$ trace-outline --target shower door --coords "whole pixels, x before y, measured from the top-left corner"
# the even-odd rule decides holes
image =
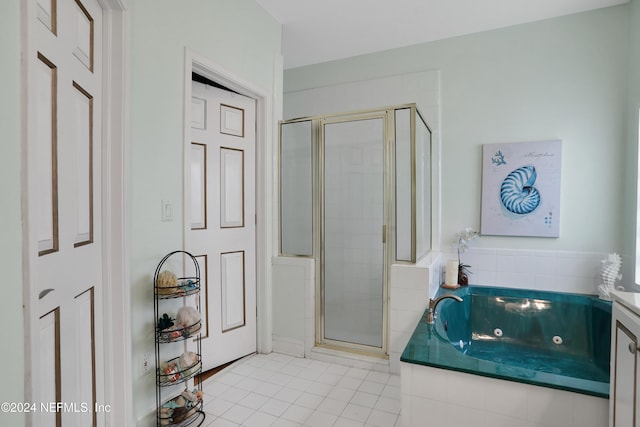
[[[386,320],[385,297],[386,270],[385,239],[385,114],[378,114],[359,118],[351,121],[324,119],[322,129],[323,136],[321,146],[322,156],[322,243],[321,298],[322,302],[320,335],[322,344],[380,353],[385,353]]]

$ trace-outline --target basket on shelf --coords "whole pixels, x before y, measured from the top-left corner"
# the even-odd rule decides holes
[[[187,326],[174,325],[167,328],[161,329],[157,329],[156,333],[159,341],[165,343],[174,342],[186,339],[199,333],[201,329],[201,322],[199,321],[191,325]]]
[[[186,426],[194,422],[199,418],[194,415],[202,412],[203,401],[202,400],[202,393],[194,392],[189,392],[186,388],[184,392],[162,404],[159,409],[160,415],[160,425],[174,426],[177,425],[182,426]]]
[[[157,266],[154,276],[154,293],[157,298],[179,298],[197,293],[200,289],[200,278],[199,265],[194,256],[185,251],[175,251],[166,255]],[[184,254],[192,259],[195,269],[195,276],[187,277],[177,277],[174,273],[169,270],[163,270],[164,263],[172,256],[179,253]]]
[[[182,366],[180,360],[182,356],[174,358],[162,364],[158,369],[158,373],[160,384],[162,386],[178,384],[186,381],[192,378],[199,373],[202,365],[200,355],[196,354],[197,361],[189,366]]]

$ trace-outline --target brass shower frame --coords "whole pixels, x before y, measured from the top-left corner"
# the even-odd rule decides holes
[[[281,164],[282,124],[311,121],[312,180],[313,228],[312,243],[313,255],[287,254],[282,251],[282,226],[281,195],[279,191],[279,256],[313,258],[315,263],[315,345],[319,347],[350,352],[362,355],[388,359],[389,351],[389,290],[390,272],[392,263],[405,264],[412,264],[416,262],[416,158],[416,137],[417,127],[416,118],[420,118],[431,135],[431,130],[421,116],[415,103],[410,103],[371,109],[360,110],[344,113],[311,116],[281,121],[279,125],[278,170],[278,182],[281,183]],[[324,125],[362,120],[382,119],[384,124],[383,203],[384,207],[383,228],[380,235],[384,245],[383,276],[383,317],[382,346],[378,347],[337,341],[324,338],[324,228],[323,220],[324,204]],[[396,233],[396,169],[395,142],[396,138],[395,119],[395,111],[405,109],[410,109],[411,195],[411,260],[397,260]]]

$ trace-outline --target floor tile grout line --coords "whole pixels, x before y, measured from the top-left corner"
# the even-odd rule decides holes
[[[394,380],[393,385],[390,384],[393,374],[383,373],[377,371],[343,366],[338,364],[312,361],[308,362],[301,362],[308,359],[298,359],[287,356],[281,357],[268,357],[271,355],[262,355],[263,361],[254,360],[255,356],[244,359],[220,372],[220,375],[231,373],[235,368],[235,379],[232,375],[228,380],[236,380],[235,384],[228,384],[213,377],[208,381],[204,382],[203,389],[214,383],[222,384],[222,389],[233,387],[245,395],[236,402],[228,402],[234,406],[239,406],[252,413],[244,420],[251,418],[257,413],[278,419],[288,419],[282,417],[283,411],[279,416],[261,411],[270,401],[277,400],[288,406],[286,410],[294,405],[310,411],[304,422],[308,422],[316,411],[327,416],[335,417],[334,423],[341,419],[359,422],[363,421],[343,416],[350,404],[369,411],[365,422],[374,416],[374,412],[385,414],[398,422],[400,415],[392,407],[379,405],[383,400],[390,405],[399,404],[399,399],[387,394],[391,394],[394,390],[386,387],[395,387],[399,392],[399,380]],[[254,390],[248,390],[237,387],[241,380],[238,378],[251,379],[266,365],[274,361],[281,363],[277,370],[272,372],[265,382],[280,389],[271,395],[263,395]],[[320,405],[327,399],[337,396],[330,394],[337,389],[346,390],[351,395],[346,399],[335,399],[345,406],[336,414],[319,410]],[[313,370],[317,371],[312,376],[316,379],[308,380],[309,384],[302,390],[289,385],[298,380],[297,387],[305,383],[300,383],[301,375],[304,371],[305,367],[313,366]],[[269,400],[254,408],[240,403],[253,393]],[[296,405],[301,396],[306,393],[317,397],[315,407],[311,406]],[[360,393],[364,393],[376,398],[371,407],[362,405],[360,400],[354,400]],[[285,390],[294,397],[292,402],[275,399],[275,395]],[[316,394],[309,390],[315,386],[326,389],[330,388],[326,394]],[[340,378],[335,381],[324,382],[320,380],[323,374],[335,375],[335,377],[324,377],[323,380]],[[298,374],[293,376],[283,372],[293,372],[289,366],[296,366]],[[219,395],[210,396],[205,390],[206,395],[214,400],[226,400]],[[279,375],[278,382],[269,382],[275,375]],[[282,375],[287,375],[291,377],[283,383],[287,378]],[[374,387],[371,383],[380,384]],[[363,384],[370,388],[362,388]],[[344,379],[351,379],[350,383]],[[351,387],[344,386],[351,383]],[[339,375],[335,372],[344,372]],[[356,383],[358,388],[353,388]],[[274,363],[268,366],[274,367]],[[373,389],[378,390],[372,393]]]

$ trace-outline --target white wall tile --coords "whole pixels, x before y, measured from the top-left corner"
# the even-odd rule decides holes
[[[391,268],[391,281],[394,287],[399,288],[423,290],[428,287],[429,279],[429,273],[428,268],[411,265],[394,264]]]
[[[428,298],[426,288],[423,295],[414,291],[405,289],[392,289],[390,297],[390,308],[395,309],[419,311],[424,311],[428,303]]]
[[[496,254],[496,271],[506,273],[509,272],[516,272],[516,256],[512,253],[508,254]]]
[[[445,411],[441,410],[443,404],[432,400],[418,397],[414,397],[409,411],[404,411],[404,406],[402,411],[404,426],[407,427],[420,426],[425,424],[429,425],[445,427],[449,425],[449,417],[444,415]]]
[[[447,390],[450,379],[449,374],[459,374],[454,371],[414,365],[411,373],[411,377],[408,383],[405,383],[404,374],[404,370],[401,371],[401,393],[409,395],[422,397],[441,402],[445,402],[449,401],[449,396]],[[402,366],[409,365],[408,363],[402,363]]]
[[[609,400],[592,396],[580,395],[576,395],[575,399],[574,416],[574,427],[604,427],[608,425]]]
[[[412,329],[411,332],[401,332],[393,331],[390,341],[390,350],[394,352],[402,353],[404,350],[412,334]]]
[[[470,276],[470,280],[471,284],[476,285],[480,285],[495,286],[497,281],[497,271],[484,271],[480,270],[482,271],[475,272]]]
[[[515,257],[515,272],[522,274],[537,274],[540,270],[540,263],[539,261],[540,257],[532,255],[519,255]]]
[[[527,421],[517,418],[513,418],[506,416],[487,412],[483,414],[483,416],[481,424],[492,427],[527,427]]]
[[[424,310],[413,311],[407,310],[392,309],[390,312],[390,326],[393,331],[413,331],[417,324],[420,320],[424,312]],[[426,309],[426,303],[425,306]]]
[[[476,285],[498,286],[522,289],[550,290],[561,292],[572,292],[588,294],[596,294],[596,288],[599,283],[600,262],[607,254],[563,251],[538,251],[524,250],[472,248],[463,255],[463,262],[472,265],[470,283]]]
[[[403,363],[401,365],[401,407],[405,426],[414,426],[431,425],[456,427],[462,425],[468,425],[492,427],[498,426],[521,427],[606,427],[608,417],[608,400],[564,391],[484,377],[453,371]]]
[[[475,375],[470,375],[453,371],[450,371],[446,376],[448,380],[446,384],[446,397],[449,402],[455,402],[459,405],[464,407],[484,410],[487,406],[485,397],[487,384],[489,380],[484,377]]]
[[[487,411],[505,416],[511,419],[518,419],[526,421],[527,408],[528,402],[527,387],[519,383],[503,380],[492,379],[486,382],[484,394],[487,397],[485,402]]]
[[[480,271],[485,271],[496,272],[498,263],[498,258],[495,251],[488,250],[486,251],[480,252],[475,256],[475,261]]]
[[[574,414],[573,405],[574,395],[573,393],[541,387],[530,387],[528,390],[528,397],[527,422],[545,425],[551,427],[561,427],[572,426]]]
[[[478,409],[451,404],[448,407],[449,416],[447,425],[452,427],[455,426],[493,427],[485,423],[484,412]]]
[[[402,352],[390,351],[389,356],[389,371],[390,373],[398,375],[400,372],[400,359]]]

